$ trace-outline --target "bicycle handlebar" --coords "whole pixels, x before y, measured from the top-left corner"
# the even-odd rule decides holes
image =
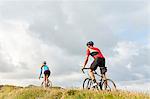
[[[86,69],[91,69],[89,68],[83,68],[83,70]]]
[[[42,76],[40,76],[40,78],[45,78]]]
[[[82,71],[85,75],[84,69],[91,69],[89,68],[83,68]]]
[[[84,68],[83,67],[82,72],[85,74],[84,70],[87,69],[91,69],[89,68]],[[101,76],[95,71],[93,71],[94,73],[95,74],[99,76]]]

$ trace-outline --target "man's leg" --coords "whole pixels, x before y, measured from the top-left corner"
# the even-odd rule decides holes
[[[103,74],[102,75],[104,80],[108,79],[106,77],[106,73],[105,73]],[[105,81],[104,86],[105,84],[105,89],[107,89],[107,81]]]
[[[89,72],[89,74],[94,83],[96,83],[96,80],[92,69],[90,69]]]
[[[93,71],[97,69],[97,59],[95,59],[92,63],[90,67],[89,74],[94,83],[96,83],[95,75],[94,75]]]
[[[107,79],[106,75],[107,69],[107,67],[100,67],[100,71],[104,81],[105,80]]]
[[[102,74],[104,80],[108,79],[106,78],[106,74]]]

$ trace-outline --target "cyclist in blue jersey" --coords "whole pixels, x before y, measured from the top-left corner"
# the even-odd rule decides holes
[[[44,78],[45,86],[47,86],[48,82],[48,77],[49,77],[51,72],[50,72],[49,68],[46,63],[46,61],[44,61],[41,67],[41,70],[39,78],[40,80],[42,73],[43,69],[44,71]]]

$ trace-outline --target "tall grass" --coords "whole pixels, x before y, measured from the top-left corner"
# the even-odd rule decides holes
[[[68,89],[54,88],[49,89],[37,87],[26,87],[26,88],[11,86],[2,86],[4,87],[0,87],[0,99],[150,99],[150,96],[148,94],[132,92],[120,91],[115,91],[111,92],[103,91],[84,90],[72,89]]]

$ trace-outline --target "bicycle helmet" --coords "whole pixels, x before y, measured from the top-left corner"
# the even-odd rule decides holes
[[[86,45],[88,46],[89,45],[93,46],[94,44],[94,42],[93,41],[89,41],[89,43],[88,41]]]
[[[44,61],[43,64],[46,64],[46,61]]]

